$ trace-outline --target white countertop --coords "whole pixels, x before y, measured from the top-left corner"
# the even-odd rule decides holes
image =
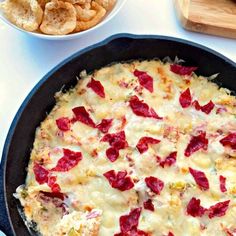
[[[0,153],[1,153],[7,133],[14,116],[23,100],[33,87],[47,72],[64,59],[75,52],[89,45],[96,43],[113,34],[122,33],[145,34],[155,34],[172,36],[187,39],[202,44],[223,54],[232,60],[236,62],[236,40],[229,39],[211,36],[185,31],[180,25],[175,14],[172,0],[128,0],[123,8],[118,15],[105,25],[88,35],[79,39],[67,41],[48,41],[34,38],[13,29],[4,23],[0,21]]]

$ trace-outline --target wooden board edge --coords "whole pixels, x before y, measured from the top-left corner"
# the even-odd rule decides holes
[[[202,33],[210,35],[214,35],[224,37],[235,39],[236,37],[236,31],[232,31],[231,29],[222,28],[222,27],[213,26],[209,26],[205,24],[197,22],[195,22],[189,19],[189,13],[188,9],[189,9],[190,0],[173,0],[177,16],[183,28],[184,28],[187,30]]]

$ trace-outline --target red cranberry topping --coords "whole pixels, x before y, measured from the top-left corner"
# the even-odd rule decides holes
[[[227,136],[220,140],[220,142],[223,146],[227,146],[233,149],[236,149],[236,133],[231,133],[227,135]]]
[[[75,118],[76,120],[81,122],[93,128],[97,127],[96,126],[92,119],[91,119],[89,114],[86,110],[85,107],[81,106],[80,107],[76,107],[72,109],[73,113],[75,114]]]
[[[71,122],[69,118],[66,117],[62,117],[58,119],[57,118],[56,123],[58,128],[62,131],[69,131],[71,126]]]
[[[136,228],[138,227],[139,219],[141,212],[142,209],[140,208],[136,208],[132,210],[131,210],[129,214],[120,217],[120,228],[122,233],[126,233],[130,231],[134,228]]]
[[[56,167],[52,168],[51,170],[53,171],[64,172],[68,171],[74,167],[82,160],[82,156],[81,152],[75,152],[68,149],[63,149],[64,156],[58,160]]]
[[[227,191],[226,184],[226,178],[224,176],[220,175],[219,178],[220,184],[220,188],[221,192],[226,192]]]
[[[152,93],[153,91],[153,79],[149,74],[148,76],[147,72],[136,70],[135,69],[134,74],[137,78],[138,77],[139,82],[141,86],[142,86]]]
[[[104,88],[100,81],[97,81],[92,78],[91,77],[91,81],[87,84],[87,87],[92,89],[96,94],[103,98],[105,98],[105,95]]]
[[[134,209],[132,209],[129,214],[121,216],[119,221],[120,225],[120,230],[121,232],[114,235],[115,236],[149,236],[149,234],[143,231],[138,229],[139,220],[142,208],[136,208]]]
[[[207,114],[209,114],[211,112],[215,105],[211,100],[210,102],[209,102],[203,106],[201,106],[201,111]]]
[[[134,113],[138,116],[147,117],[157,119],[162,119],[162,118],[158,116],[156,112],[155,112],[153,108],[149,108],[149,106],[138,98],[137,96],[132,96],[129,102],[131,108]]]
[[[196,110],[201,110],[201,106],[197,100],[194,100],[192,103],[192,104]]]
[[[227,210],[229,206],[230,200],[226,200],[228,201],[220,202],[212,206],[208,209],[208,214],[209,218],[218,217],[224,216],[225,215]]]
[[[180,105],[184,108],[186,108],[190,106],[192,101],[192,97],[190,91],[190,89],[188,88],[183,92],[181,93],[179,99]]]
[[[202,191],[203,190],[208,190],[209,188],[209,183],[207,178],[204,172],[192,169],[193,168],[189,168],[189,170],[195,181]]]
[[[170,233],[169,231],[168,236],[174,236],[174,235],[171,231]]]
[[[152,211],[156,210],[154,208],[154,206],[151,199],[149,199],[143,203],[143,205],[144,209]]]
[[[146,177],[145,180],[147,187],[148,187],[155,193],[159,195],[162,190],[164,186],[164,182],[161,180],[155,177],[151,176],[150,177]]]
[[[207,150],[208,146],[208,139],[206,139],[206,134],[205,132],[201,132],[198,136],[193,136],[190,141],[186,149],[185,150],[185,156],[188,157],[194,153],[195,152],[201,149]]]
[[[123,131],[121,131],[117,133],[107,134],[101,139],[101,141],[106,142],[108,142],[110,145],[111,146],[119,150],[122,149],[123,149],[128,146],[128,144],[126,140],[125,132]]]
[[[161,141],[151,137],[143,137],[141,138],[140,139],[137,145],[136,146],[138,150],[141,154],[147,151],[148,149],[148,145],[151,144],[157,144]]]
[[[118,171],[116,174],[114,170],[111,170],[103,174],[107,179],[112,187],[120,190],[121,191],[125,191],[130,189],[134,187],[134,184],[130,176],[127,176],[127,171]]]
[[[113,119],[102,119],[101,123],[96,126],[101,132],[106,133],[108,132],[112,125],[112,123]]]
[[[111,147],[106,150],[106,155],[108,159],[112,162],[116,161],[119,156],[119,150],[115,148]]]
[[[51,191],[55,193],[59,193],[61,190],[60,186],[56,183],[57,177],[55,176],[50,176],[48,180],[48,185],[51,189]]]
[[[195,217],[199,217],[203,216],[204,212],[205,214],[206,209],[201,206],[200,203],[200,199],[192,198],[189,202],[187,206],[187,214],[192,216]]]
[[[172,64],[171,66],[170,64],[170,70],[175,73],[181,75],[191,75],[193,71],[194,72],[197,68],[198,67],[189,67],[176,64]]]
[[[36,181],[40,184],[43,184],[48,182],[48,179],[49,171],[46,169],[41,165],[37,163],[34,163],[33,169]]]
[[[176,151],[171,153],[164,159],[166,160],[160,161],[160,166],[164,168],[166,166],[173,166],[171,165],[175,164],[177,155],[177,152]]]

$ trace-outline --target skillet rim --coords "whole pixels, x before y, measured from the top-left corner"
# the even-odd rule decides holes
[[[3,183],[3,208],[5,208],[7,215],[7,219],[11,229],[13,235],[16,235],[14,228],[13,223],[10,216],[9,209],[8,201],[6,193],[6,169],[9,150],[10,145],[12,141],[12,138],[15,132],[16,127],[20,119],[22,114],[26,107],[29,102],[34,95],[47,80],[57,71],[67,64],[83,54],[96,48],[107,45],[114,40],[127,38],[132,39],[156,39],[166,41],[171,41],[177,43],[179,43],[197,48],[211,54],[216,57],[220,58],[230,65],[236,69],[236,63],[222,54],[212,49],[200,44],[184,39],[168,36],[147,34],[145,35],[140,34],[140,35],[125,33],[120,33],[111,36],[101,41],[76,52],[65,59],[58,64],[54,67],[39,80],[26,97],[21,104],[14,117],[12,121],[5,140],[2,153],[2,157],[0,165],[0,170],[3,176],[1,176]]]

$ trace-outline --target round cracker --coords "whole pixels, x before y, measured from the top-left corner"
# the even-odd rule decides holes
[[[76,10],[77,16],[77,20],[81,21],[85,21],[85,22],[89,21],[96,15],[96,11],[91,9],[83,9],[80,5],[76,4],[74,6]]]
[[[7,19],[17,26],[25,30],[29,31],[33,31],[37,30],[42,20],[43,15],[43,11],[42,9],[36,0],[5,0],[1,5],[1,7]]]
[[[42,23],[40,27],[40,29],[43,33],[53,35],[64,35],[73,32],[76,26],[76,11],[74,7],[71,3],[59,1],[53,1],[46,4]]]
[[[116,2],[116,0],[95,0],[95,2],[96,2],[108,11],[112,9]]]
[[[76,26],[75,30],[76,32],[83,31],[95,26],[96,25],[102,20],[106,13],[106,10],[101,6],[95,2],[92,2],[92,8],[90,8],[94,10],[98,13],[89,21],[86,21],[88,22],[78,20]]]

